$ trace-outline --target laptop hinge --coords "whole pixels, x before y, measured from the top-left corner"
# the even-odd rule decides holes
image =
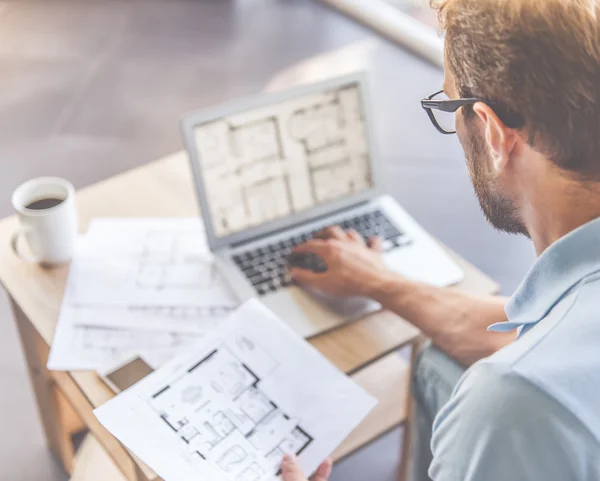
[[[280,229],[275,230],[263,235],[248,238],[243,241],[237,242],[230,245],[230,247],[234,249],[242,245],[254,242],[269,237],[273,236],[291,229],[298,226],[300,224],[296,224]],[[373,200],[365,200],[365,201],[355,204],[349,207],[333,211],[323,215],[315,217],[305,223],[314,222],[345,212],[352,210],[365,205]]]

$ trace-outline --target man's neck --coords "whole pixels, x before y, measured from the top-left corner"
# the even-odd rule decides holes
[[[600,218],[600,182],[584,184],[567,177],[561,177],[552,183],[553,187],[543,186],[530,196],[524,209],[524,220],[539,257],[549,246],[569,233],[595,219]]]

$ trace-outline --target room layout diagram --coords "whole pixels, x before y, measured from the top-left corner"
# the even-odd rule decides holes
[[[171,289],[208,289],[213,285],[221,280],[217,268],[202,243],[198,241],[197,235],[189,234],[182,234],[166,230],[149,230],[142,239],[136,283],[140,289],[156,290]]]
[[[174,326],[195,323],[199,320],[222,317],[239,305],[238,300],[221,274],[206,243],[203,225],[198,218],[134,220],[108,219],[95,221],[91,226],[87,235],[81,238],[69,276],[68,301],[76,307],[129,307],[142,306],[162,309],[157,313],[147,312],[138,317],[134,312],[125,317],[132,322],[125,325],[134,328],[143,326],[143,319],[173,320]],[[157,324],[151,321],[147,324]]]
[[[195,135],[213,227],[217,237],[231,234],[247,228],[260,225],[321,204],[363,191],[373,185],[364,112],[359,84],[350,84],[345,86],[225,118],[198,126]]]
[[[143,331],[138,331],[126,329],[107,328],[84,326],[75,326],[76,345],[80,346],[82,350],[101,351],[110,352],[114,358],[124,357],[122,354],[151,351],[160,351],[167,350],[173,355],[179,350],[197,339],[197,336],[175,332]]]
[[[134,355],[141,355],[152,367],[157,368],[178,354],[183,349],[197,341],[200,336],[189,333],[185,333],[162,331],[143,331],[124,328],[98,327],[83,325],[77,325],[65,318],[61,327],[57,330],[49,360],[49,367],[54,370],[101,370]]]
[[[204,322],[224,318],[234,310],[234,305],[224,303],[206,306],[128,306],[127,310],[129,315],[129,320],[135,318],[138,322],[140,327],[146,327],[154,321],[161,322],[168,318],[171,326],[180,328],[179,331],[186,331],[184,324]],[[203,327],[199,329],[204,331],[208,329]]]
[[[206,355],[177,379],[156,391],[147,401],[153,410],[176,435],[180,450],[185,451],[189,464],[198,465],[208,462],[230,479],[238,481],[258,481],[270,479],[279,473],[279,467],[284,453],[300,454],[314,439],[302,427],[301,420],[288,416],[261,388],[261,378],[252,367],[266,376],[278,367],[278,363],[256,342],[245,336],[236,335]]]

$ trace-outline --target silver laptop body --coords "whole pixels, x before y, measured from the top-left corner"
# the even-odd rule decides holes
[[[308,291],[292,284],[287,273],[287,256],[293,246],[310,238],[313,233],[331,225],[355,228],[365,235],[376,234],[385,238],[384,260],[390,268],[409,278],[437,286],[447,286],[462,281],[464,274],[442,249],[397,202],[383,192],[381,173],[373,145],[374,138],[365,75],[356,74],[313,85],[305,85],[291,90],[244,99],[184,117],[181,126],[193,173],[209,245],[223,274],[242,302],[255,296],[280,316],[301,336],[311,337],[378,309],[378,305],[366,299],[339,299]]]

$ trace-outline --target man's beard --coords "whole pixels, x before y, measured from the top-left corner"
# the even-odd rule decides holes
[[[514,201],[501,191],[488,167],[490,154],[482,134],[476,131],[475,126],[465,118],[466,135],[460,139],[465,152],[467,164],[474,189],[484,215],[493,227],[501,231],[513,234],[529,235],[525,226],[519,217]]]

